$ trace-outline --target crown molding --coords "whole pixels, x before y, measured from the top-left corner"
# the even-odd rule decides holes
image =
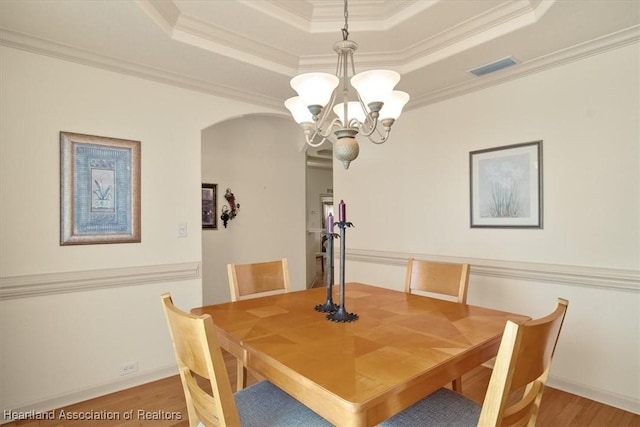
[[[411,2],[389,1],[363,1],[349,5],[349,22],[350,30],[357,32],[384,32],[401,25],[407,20],[437,4],[443,0],[415,0]],[[329,3],[323,0],[315,2],[309,28],[311,33],[333,33],[344,25],[344,6],[342,2]]]
[[[344,25],[344,4],[339,1],[303,1],[293,2],[289,0],[273,0],[269,1],[237,0],[242,4],[280,21],[284,24],[312,34],[323,33],[333,33]],[[349,5],[350,21],[351,29],[355,31],[385,31],[395,26],[401,25],[405,21],[433,6],[443,0],[415,0],[411,1],[383,0],[360,0],[359,2]]]
[[[171,39],[206,50],[243,62],[285,75],[290,76],[297,74],[298,57],[286,51],[243,36],[228,29],[213,25],[185,15],[170,1],[164,2],[145,0],[137,0],[137,3],[141,8]]]
[[[148,0],[137,0],[137,4],[172,39],[275,72],[291,77],[303,70],[324,70],[331,73],[335,66],[336,56],[332,54],[308,55],[300,57],[253,39],[245,37],[226,28],[203,22],[181,13],[172,1],[160,2]],[[370,54],[368,60],[377,67],[386,62],[392,63],[397,71],[403,74],[416,70],[504,35],[537,22],[556,0],[544,2],[505,2],[473,18],[408,47],[386,52]],[[342,15],[342,10],[337,11],[337,3],[314,3],[311,16],[282,2],[244,2],[243,4],[280,21],[285,25],[310,33],[335,32],[338,27],[334,17]],[[352,23],[352,31],[384,32],[402,24],[405,20],[436,4],[437,0],[408,3],[365,2],[354,5],[358,19]]]
[[[500,5],[473,19],[451,28],[433,37],[406,49],[401,52],[402,65],[399,71],[402,75],[437,62],[448,57],[455,55],[535,23],[541,18],[548,8],[543,11],[526,2],[522,3],[516,2]],[[555,0],[548,2],[552,4]]]
[[[0,278],[0,300],[5,300],[74,292],[87,291],[120,287],[144,285],[154,283],[199,279],[201,275],[200,261],[190,263],[168,264],[158,265],[83,271],[66,272],[7,277]]]
[[[240,3],[264,14],[285,24],[302,31],[311,32],[311,19],[313,15],[313,7],[309,2],[303,1],[293,2],[289,0],[259,1],[251,0],[236,0]]]
[[[207,93],[225,98],[278,110],[285,110],[281,100],[237,88],[233,88],[175,73],[119,59],[98,54],[94,52],[4,29],[0,29],[0,45],[18,49],[109,71],[179,87],[203,93]]]
[[[504,69],[498,72],[469,80],[455,85],[418,96],[413,96],[405,110],[409,110],[491,87],[576,61],[640,42],[640,26],[635,26],[624,30],[541,57],[530,61],[520,62],[515,66]]]
[[[6,46],[140,78],[226,98],[276,110],[286,112],[281,100],[237,88],[232,88],[147,66],[102,55],[89,51],[0,28],[0,45]],[[412,98],[405,108],[406,111],[428,105],[504,83],[523,77],[608,51],[640,42],[640,26],[634,26],[627,29],[532,60],[523,62],[495,73],[420,95],[412,93]],[[391,68],[400,62],[395,56],[363,54],[358,56],[358,62],[364,69],[387,66]],[[301,62],[302,69],[312,66]],[[335,55],[330,55],[331,59],[335,62]]]

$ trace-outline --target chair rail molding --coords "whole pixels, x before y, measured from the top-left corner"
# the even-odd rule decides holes
[[[188,280],[201,278],[201,269],[200,262],[169,264],[95,270],[66,272],[6,277],[0,277],[0,300],[16,299],[54,294],[104,289],[118,287],[143,285],[153,283]]]
[[[470,275],[504,278],[563,284],[605,289],[612,289],[640,293],[640,270],[619,269],[553,264],[470,258],[412,253],[377,251],[358,249],[349,249],[345,255],[346,259],[366,263],[400,266],[406,266],[408,257],[439,262],[468,263],[471,267]]]

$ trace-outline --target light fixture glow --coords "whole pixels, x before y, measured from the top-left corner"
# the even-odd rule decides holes
[[[296,122],[300,124],[305,123],[311,123],[313,120],[312,115],[306,105],[299,96],[298,96],[287,99],[285,102],[285,107],[289,110],[293,117]]]
[[[348,118],[345,122],[344,115],[344,103],[340,103],[333,108],[334,113],[337,115],[340,121],[344,126],[348,125],[350,121],[355,119],[360,122],[364,122],[366,118],[366,114],[362,108],[361,104],[356,101],[352,101],[347,103],[347,110]]]
[[[335,134],[334,154],[347,170],[350,162],[358,156],[359,148],[356,138],[359,135],[366,136],[372,143],[381,144],[387,141],[393,124],[410,98],[407,93],[393,90],[401,77],[396,71],[382,70],[371,70],[356,74],[353,54],[359,45],[348,38],[348,3],[344,0],[345,25],[342,29],[343,39],[334,44],[334,50],[338,55],[336,75],[324,73],[308,73],[299,75],[291,79],[290,85],[300,96],[287,99],[285,105],[302,128],[308,145],[317,147],[326,141],[331,134]],[[354,99],[349,99],[350,89],[354,89]],[[337,93],[342,93],[342,98],[338,100]]]
[[[335,76],[327,73],[306,73],[294,77],[290,82],[291,87],[298,93],[302,101],[307,105],[319,105],[323,108],[329,102],[332,93],[339,83],[339,79]]]
[[[389,96],[391,92],[400,79],[400,75],[396,72],[387,70],[371,70],[356,74],[351,79],[351,84],[358,92],[366,105],[378,101],[384,102]]]
[[[400,115],[405,104],[409,101],[410,97],[406,92],[400,91],[392,91],[390,96],[387,99],[380,111],[379,116],[380,120],[391,119],[396,120]]]

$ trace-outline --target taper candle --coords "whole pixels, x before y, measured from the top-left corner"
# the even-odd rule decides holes
[[[332,213],[330,212],[327,217],[327,233],[333,233],[334,223],[334,218]]]
[[[341,200],[339,204],[339,221],[342,222],[346,222],[346,206],[343,200]]]

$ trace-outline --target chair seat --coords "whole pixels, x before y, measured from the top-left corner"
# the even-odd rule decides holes
[[[379,424],[379,427],[415,426],[426,427],[455,427],[477,426],[482,406],[458,393],[448,389],[442,388],[411,406],[398,414]]]
[[[234,395],[242,426],[246,427],[259,426],[298,427],[302,426],[317,427],[334,426],[323,418],[282,390],[268,381],[262,381],[237,392]]]

